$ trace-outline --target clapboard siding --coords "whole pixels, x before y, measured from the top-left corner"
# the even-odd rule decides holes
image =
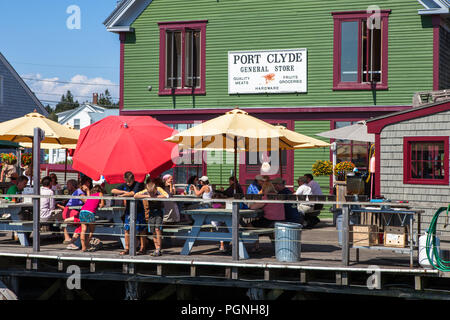
[[[124,109],[189,108],[234,107],[272,107],[287,106],[410,105],[413,92],[432,89],[432,67],[433,41],[431,24],[427,17],[421,18],[416,11],[422,7],[417,1],[407,0],[377,1],[357,1],[337,0],[333,1],[291,0],[241,0],[237,1],[225,0],[154,0],[131,26],[135,29],[134,34],[128,34],[124,49]],[[388,78],[389,90],[379,91],[375,94],[370,91],[332,91],[333,59],[333,19],[331,13],[337,11],[364,10],[370,5],[377,5],[382,9],[392,9],[389,19],[389,61]],[[277,49],[308,48],[308,92],[304,94],[228,95],[227,51]],[[199,96],[158,96],[159,62],[159,35],[158,22],[200,20],[208,19],[206,31],[206,94]],[[150,91],[146,90],[149,85],[154,88]]]
[[[230,152],[222,151],[208,151],[207,156],[207,175],[211,184],[226,185],[230,182],[228,180],[231,175],[234,168],[234,153]],[[236,176],[239,177],[239,155],[237,158],[237,170]]]
[[[329,148],[318,148],[316,149],[300,149],[294,151],[294,184],[295,188],[298,187],[297,181],[298,177],[308,173],[312,173],[312,165],[318,160],[330,160],[330,153]],[[317,136],[314,134],[330,130],[330,121],[295,121],[295,131],[302,134],[316,138],[323,141],[329,142],[329,139]],[[321,176],[313,178],[319,183],[324,194],[328,194],[330,183],[330,177],[326,177]]]
[[[429,206],[426,210],[426,212],[422,219],[426,228],[437,208],[443,206],[448,206],[450,197],[450,187],[446,185],[403,184],[403,137],[428,136],[450,136],[450,112],[448,111],[426,116],[389,125],[382,130],[380,138],[380,175],[381,193],[387,198],[393,200],[400,200],[428,202]]]

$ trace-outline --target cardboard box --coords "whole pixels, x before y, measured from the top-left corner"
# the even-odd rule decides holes
[[[384,246],[391,247],[397,247],[402,248],[406,246],[407,242],[406,227],[395,227],[387,226],[385,227],[384,236]]]
[[[354,247],[355,246],[370,246],[378,244],[378,226],[374,225],[351,225],[350,230],[351,234],[350,239]]]

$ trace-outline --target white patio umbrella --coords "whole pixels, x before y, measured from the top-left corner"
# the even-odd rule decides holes
[[[367,133],[367,126],[365,121],[358,121],[357,123],[352,125],[316,134],[320,136],[333,139],[346,140],[362,141],[374,143],[375,141],[375,135]]]

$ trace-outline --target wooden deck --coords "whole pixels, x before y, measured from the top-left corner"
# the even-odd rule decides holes
[[[250,259],[233,261],[230,253],[220,253],[218,244],[200,241],[196,243],[190,255],[179,255],[185,240],[175,239],[163,243],[163,256],[153,257],[146,255],[132,257],[119,255],[121,248],[117,237],[99,236],[103,243],[103,248],[95,252],[84,252],[65,249],[60,237],[42,237],[41,242],[41,251],[33,254],[32,247],[23,247],[11,238],[11,234],[0,234],[0,275],[35,276],[66,277],[65,268],[70,265],[79,265],[83,271],[83,278],[95,280],[131,281],[130,275],[137,282],[167,282],[224,286],[242,286],[250,288],[257,285],[261,288],[282,288],[288,290],[305,290],[362,294],[368,293],[391,296],[401,294],[412,297],[426,298],[450,299],[450,280],[447,275],[436,270],[422,268],[416,262],[413,268],[409,268],[409,255],[388,251],[360,250],[358,263],[356,249],[351,249],[351,261],[349,266],[342,266],[342,250],[338,244],[338,233],[330,220],[321,221],[317,228],[302,230],[301,251],[301,261],[288,263],[277,261],[273,244],[268,237],[261,237],[261,253],[250,253]],[[403,279],[397,288],[389,287],[370,290],[366,287],[367,279],[374,273],[375,267],[383,277],[383,286],[391,281],[398,284],[399,279]],[[150,244],[148,254],[154,249]],[[215,280],[205,281],[205,276]],[[252,245],[248,244],[246,248],[250,249]]]

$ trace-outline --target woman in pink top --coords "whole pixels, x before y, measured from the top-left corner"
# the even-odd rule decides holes
[[[249,206],[249,208],[254,210],[259,209],[263,209],[264,213],[263,217],[262,217],[257,220],[252,222],[251,225],[252,227],[261,228],[274,228],[275,222],[285,220],[285,212],[283,203],[262,203],[254,203]],[[267,194],[278,194],[271,182],[264,182],[261,190],[263,195],[262,200],[268,200]],[[255,247],[251,252],[260,252],[259,241],[255,241]]]
[[[79,217],[81,224],[81,232],[80,236],[82,248],[82,252],[89,251],[94,251],[96,248],[91,248],[87,249],[87,245],[88,245],[93,235],[95,228],[95,213],[98,207],[104,207],[104,199],[87,199],[84,205],[82,206]],[[87,196],[103,196],[102,190],[100,186],[94,186],[91,191],[85,186],[83,186]],[[89,228],[89,235],[86,240],[86,233]]]

